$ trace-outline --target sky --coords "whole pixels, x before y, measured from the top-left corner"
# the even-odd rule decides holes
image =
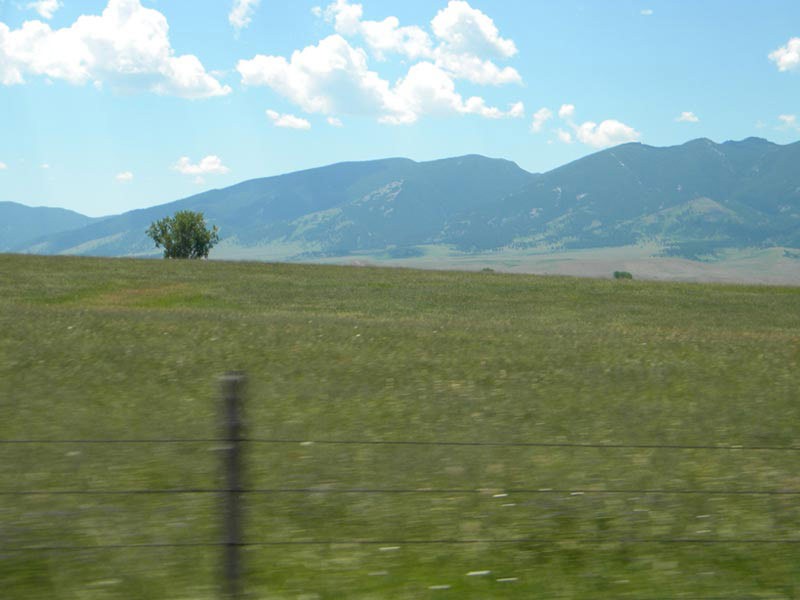
[[[472,153],[512,160],[531,172],[543,172],[609,146],[632,141],[657,146],[675,145],[702,136],[719,142],[759,135],[784,145],[800,138],[800,3],[795,0],[443,0],[213,0],[0,0],[0,201],[66,208],[97,217],[160,204],[245,180],[341,162],[400,156],[422,161]]]

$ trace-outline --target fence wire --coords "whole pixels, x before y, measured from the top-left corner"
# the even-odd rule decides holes
[[[232,441],[243,443],[281,445],[296,445],[397,446],[450,447],[545,448],[603,449],[668,450],[750,451],[800,452],[800,446],[780,446],[725,444],[713,445],[687,444],[662,444],[591,442],[513,442],[487,441],[409,440],[333,440],[323,439],[315,440],[268,438],[243,438]],[[208,438],[189,439],[185,438],[156,438],[152,439],[12,439],[0,440],[0,445],[41,445],[62,444],[66,445],[139,444],[230,444],[232,440]]]
[[[601,537],[570,538],[519,537],[515,538],[368,539],[314,539],[207,542],[72,545],[50,544],[0,548],[0,557],[36,553],[85,553],[200,548],[212,549],[318,547],[335,546],[390,547],[546,545],[616,546],[624,545],[743,546],[769,545],[800,547],[800,538],[760,537],[756,538],[634,537],[605,538]],[[248,488],[237,489],[192,487],[167,489],[72,490],[64,489],[0,490],[0,497],[73,496],[111,496],[222,495],[226,494],[251,495],[308,494],[343,495],[475,495],[501,493],[505,495],[594,495],[711,496],[800,497],[798,489],[725,489],[657,488],[625,489],[567,488],[417,488],[365,487],[340,488],[294,487]],[[0,439],[0,446],[73,445],[166,445],[195,444],[213,445],[226,449],[235,444],[327,446],[510,448],[699,451],[726,452],[779,452],[792,453],[800,451],[800,446],[773,446],[769,445],[583,442],[465,441],[451,440],[297,439],[252,437],[237,439],[197,438],[73,439]],[[725,600],[751,600],[754,596],[724,596]],[[721,600],[721,597],[698,597],[693,600]]]

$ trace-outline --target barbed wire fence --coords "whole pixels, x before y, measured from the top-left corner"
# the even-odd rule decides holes
[[[413,539],[400,538],[382,539],[355,538],[252,540],[246,538],[241,499],[249,495],[309,494],[340,495],[424,495],[485,494],[485,488],[432,488],[353,487],[349,488],[289,487],[249,488],[243,484],[244,448],[249,445],[288,446],[293,445],[415,447],[538,448],[751,452],[800,453],[799,446],[593,443],[419,440],[321,439],[315,440],[247,437],[243,412],[245,376],[237,371],[222,376],[222,438],[84,439],[0,439],[0,446],[75,445],[81,446],[213,444],[221,447],[225,483],[223,487],[197,487],[158,489],[73,490],[59,489],[0,490],[0,497],[75,496],[140,496],[215,495],[221,498],[220,518],[222,539],[214,542],[153,543],[74,545],[54,543],[7,547],[0,541],[0,554],[17,554],[108,551],[143,549],[215,548],[221,550],[222,597],[237,600],[244,596],[244,582],[241,554],[243,548],[345,545],[366,546],[444,546],[538,544],[570,543],[585,545],[624,544],[635,545],[695,545],[699,546],[746,545],[800,546],[800,538],[668,537],[580,537],[576,538],[550,537],[467,538]],[[509,488],[502,490],[507,494],[546,495],[594,495],[733,496],[800,497],[800,490],[792,489],[592,488]],[[715,597],[705,596],[693,600],[715,600]],[[753,596],[725,596],[726,600]]]

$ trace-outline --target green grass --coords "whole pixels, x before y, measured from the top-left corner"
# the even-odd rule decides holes
[[[218,436],[218,376],[231,368],[247,371],[247,430],[252,437],[306,440],[417,440],[800,446],[800,288],[623,282],[514,275],[274,264],[50,258],[0,255],[0,439],[211,438]],[[800,594],[800,544],[626,544],[629,538],[800,539],[800,503],[791,495],[503,493],[511,489],[605,489],[800,490],[800,452],[719,450],[289,445],[247,445],[247,485],[254,487],[319,488],[319,493],[246,496],[248,541],[493,539],[536,538],[555,542],[505,544],[368,546],[344,544],[246,548],[247,596],[260,599],[417,598],[797,598]],[[144,496],[0,496],[0,596],[15,599],[208,599],[217,597],[218,549],[198,548],[16,553],[9,549],[51,544],[66,545],[214,542],[220,539],[217,497],[206,495]],[[159,489],[220,486],[220,447],[216,445],[0,445],[0,491]],[[473,489],[479,492],[434,494],[331,494],[326,491],[353,487]]]

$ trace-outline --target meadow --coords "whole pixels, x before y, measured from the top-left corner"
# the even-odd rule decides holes
[[[248,599],[709,598],[793,599],[800,593],[800,287],[688,284],[381,268],[199,261],[169,261],[0,255],[0,441],[219,439],[219,376],[231,369],[247,372],[247,437],[286,443],[246,443],[246,486],[274,492],[245,495],[247,546],[244,551]],[[220,541],[219,498],[214,494],[101,494],[117,490],[213,489],[221,485],[219,442],[91,444],[71,443],[0,443],[0,597],[18,600],[172,599],[204,600],[218,597],[220,548],[193,544]],[[412,442],[416,444],[328,443],[337,441]]]

